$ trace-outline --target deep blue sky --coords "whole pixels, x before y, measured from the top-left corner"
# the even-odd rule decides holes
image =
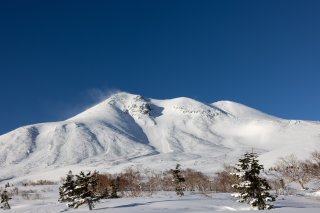
[[[0,134],[26,124],[66,119],[98,101],[101,95],[113,90],[120,90],[160,99],[186,96],[208,103],[224,99],[239,102],[283,118],[294,119],[320,120],[320,1],[295,0],[227,1],[185,1],[162,0],[156,1],[93,1],[53,1],[12,0],[0,2]]]

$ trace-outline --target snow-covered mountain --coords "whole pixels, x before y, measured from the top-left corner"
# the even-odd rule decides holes
[[[25,126],[0,136],[0,180],[28,175],[46,178],[58,178],[63,175],[69,170],[94,169],[113,172],[132,165],[141,165],[159,170],[171,168],[178,162],[185,167],[190,167],[210,173],[220,168],[222,164],[234,162],[245,152],[253,150],[261,154],[260,159],[268,168],[279,157],[293,153],[302,158],[308,157],[309,153],[320,148],[320,122],[286,120],[271,116],[243,105],[229,101],[221,101],[211,104],[206,104],[187,98],[178,98],[167,100],[160,100],[150,99],[137,95],[122,92],[114,95],[97,105],[65,121]]]

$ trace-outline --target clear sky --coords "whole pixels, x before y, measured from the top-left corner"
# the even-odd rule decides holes
[[[111,91],[120,90],[160,99],[185,96],[209,103],[221,100],[230,100],[242,103],[276,116],[292,119],[320,120],[320,1],[316,0],[262,0],[180,1],[168,0],[126,1],[120,0],[98,1],[90,0],[62,1],[2,0],[0,6],[0,134],[24,125],[41,122],[63,120],[94,104]]]

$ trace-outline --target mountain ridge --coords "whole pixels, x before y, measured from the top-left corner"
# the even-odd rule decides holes
[[[220,168],[223,163],[232,163],[242,154],[253,149],[260,154],[260,158],[267,166],[271,166],[277,158],[286,154],[295,154],[302,158],[306,157],[312,150],[320,148],[320,123],[314,122],[281,119],[232,101],[222,101],[206,104],[186,97],[162,100],[152,99],[128,93],[122,92],[113,95],[100,103],[64,121],[36,124],[22,127],[0,136],[0,180],[10,177],[20,177],[28,174],[44,176],[50,174],[50,178],[62,176],[69,168],[77,169],[84,168],[92,169],[97,168],[103,171],[118,171],[127,166],[141,165],[162,170],[172,167],[178,162],[185,166],[197,169],[208,173],[213,172]]]

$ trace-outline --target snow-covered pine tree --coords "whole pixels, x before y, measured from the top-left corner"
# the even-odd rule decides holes
[[[72,201],[67,205],[70,207],[77,208],[81,205],[87,203],[90,211],[94,208],[94,202],[98,201],[100,198],[100,196],[96,196],[94,192],[94,189],[97,184],[96,174],[98,174],[96,172],[90,173],[92,172],[85,173],[81,171],[79,175],[76,175],[75,183],[74,194],[71,198],[72,198]]]
[[[70,170],[67,175],[64,181],[63,182],[62,186],[59,187],[59,194],[60,196],[58,201],[61,202],[68,202],[72,201],[72,196],[74,195],[75,183],[75,179],[74,175],[73,175],[71,170]]]
[[[260,210],[271,209],[273,206],[269,203],[276,199],[268,192],[271,188],[265,178],[260,177],[260,171],[264,169],[263,166],[259,164],[257,158],[257,154],[252,152],[253,153],[246,153],[243,158],[239,159],[239,163],[235,167],[236,173],[232,173],[239,179],[240,183],[231,186],[239,192],[232,195],[238,198],[237,202],[248,202],[251,206],[256,208]]]
[[[11,208],[8,201],[11,199],[9,196],[7,191],[5,189],[1,194],[1,204],[4,204],[0,207],[5,210],[7,209],[11,209]]]
[[[185,182],[185,178],[181,175],[180,164],[177,164],[175,169],[171,169],[170,172],[172,175],[172,179],[173,177],[172,181],[174,182],[176,194],[179,196],[183,196],[184,194],[183,189],[184,191],[184,188],[182,184],[183,183]]]

